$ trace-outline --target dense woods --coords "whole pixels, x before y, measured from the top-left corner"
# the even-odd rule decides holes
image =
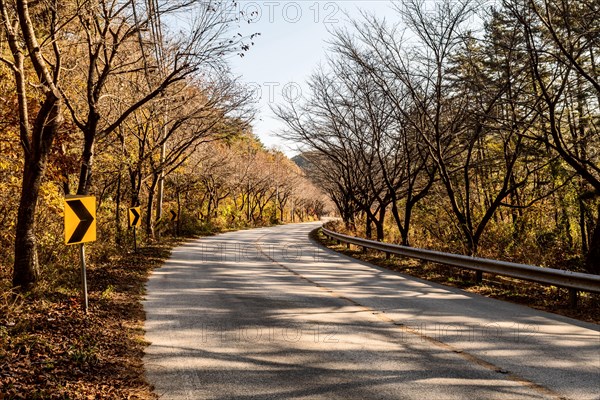
[[[305,99],[277,107],[275,112],[288,124],[284,137],[302,143],[312,174],[334,201],[348,229],[357,230],[368,237],[476,255],[600,273],[600,205],[599,110],[600,92],[598,63],[600,7],[596,1],[503,0],[492,5],[466,1],[438,1],[433,9],[428,1],[410,0],[394,3],[395,14],[384,19],[365,13],[348,28],[334,30],[328,62],[309,78],[310,93]]]
[[[90,245],[89,253],[94,260],[132,244],[126,209],[141,205],[144,222],[142,240],[148,242],[167,234],[188,234],[314,218],[323,212],[324,199],[293,162],[277,151],[266,149],[251,132],[253,113],[252,94],[230,72],[226,60],[248,52],[258,33],[243,34],[238,32],[245,16],[231,13],[231,2],[182,0],[178,1],[46,1],[0,0],[0,208],[0,269],[7,285],[29,290],[45,273],[73,262],[73,253],[63,244],[62,221],[63,197],[76,194],[97,196],[98,242]],[[170,222],[170,210],[179,214],[176,223]]]

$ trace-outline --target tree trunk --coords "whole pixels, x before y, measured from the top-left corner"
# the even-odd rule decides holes
[[[153,205],[154,197],[159,175],[154,174],[153,178],[152,183],[148,191],[148,200],[146,214],[146,233],[149,238],[154,238],[154,227],[152,221]]]
[[[383,222],[376,220],[374,221],[376,228],[376,240],[379,241],[383,241],[384,239],[384,226]]]
[[[26,290],[30,288],[37,282],[39,275],[39,271],[36,240],[35,233],[35,219],[40,187],[46,167],[45,156],[43,161],[26,160],[24,170],[21,195],[19,204],[17,221],[16,226],[15,249],[14,253],[15,257],[13,275],[13,286]]]
[[[181,203],[181,195],[180,191],[177,191],[176,197],[177,201],[177,219],[175,222],[175,236],[179,236],[180,232],[180,226],[182,218],[181,212],[182,208]]]
[[[62,123],[62,103],[57,93],[49,92],[38,113],[32,133],[32,147],[25,147],[25,158],[22,185],[16,226],[13,274],[13,286],[26,290],[35,285],[39,276],[39,269],[37,251],[37,243],[35,231],[36,212],[40,188],[45,174],[48,154],[50,153],[56,132]]]
[[[472,237],[467,239],[468,241],[466,242],[468,255],[474,257],[476,257],[478,253],[478,249],[479,237]]]
[[[207,206],[206,222],[209,224],[211,223],[212,217],[212,213],[213,199],[211,194],[208,199]]]
[[[405,214],[405,221],[403,225],[399,215],[399,211],[395,200],[392,204],[392,214],[397,226],[399,232],[401,236],[402,245],[409,246],[409,239],[408,235],[409,229],[409,223],[411,212],[409,208],[409,204],[406,205]]]
[[[410,227],[410,223],[412,214],[413,204],[415,203],[409,202],[407,200],[407,203],[405,207],[405,212],[404,225],[400,232],[401,234],[402,241],[402,245],[406,246],[410,246],[409,237]]]
[[[589,250],[588,247],[587,239],[586,222],[585,211],[584,207],[583,200],[579,199],[578,202],[579,210],[578,208],[579,214],[579,228],[581,237],[582,251],[583,254],[587,254]]]
[[[91,184],[92,165],[93,157],[93,153],[94,141],[93,137],[91,138],[86,134],[84,146],[80,171],[79,183],[77,193],[79,195],[87,195],[89,192],[89,188]]]
[[[119,167],[119,171],[117,183],[115,202],[115,221],[116,235],[115,240],[116,244],[120,245],[122,237],[121,218],[121,212],[120,208],[121,204],[121,188],[122,182],[121,167]],[[129,217],[127,213],[127,218]]]
[[[370,215],[367,211],[366,216],[365,235],[367,239],[371,239],[372,237],[372,220]]]
[[[382,205],[379,211],[379,218],[374,218],[374,220],[376,227],[376,240],[379,241],[383,241],[384,239],[385,216],[386,214],[386,207]]]
[[[600,275],[600,204],[599,206],[599,213],[593,233],[590,242],[588,243],[589,249],[587,256],[586,263],[586,268],[589,273]]]

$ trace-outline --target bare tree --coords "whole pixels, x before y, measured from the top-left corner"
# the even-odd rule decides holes
[[[390,66],[385,59],[378,58],[387,50],[381,50],[381,45],[387,49],[396,41],[388,42],[385,37],[392,35],[385,23],[379,21],[374,17],[363,13],[363,21],[353,20],[352,25],[354,34],[347,30],[336,30],[332,42],[334,51],[342,58],[346,59],[361,76],[368,76],[370,80],[364,100],[360,102],[370,115],[373,128],[372,133],[382,181],[386,186],[390,197],[391,211],[401,236],[403,245],[409,245],[410,220],[415,205],[427,195],[436,177],[436,165],[432,162],[426,147],[422,145],[412,120],[419,118],[408,88],[399,80],[390,79]],[[380,104],[373,104],[371,97]],[[402,216],[399,208],[403,204]]]

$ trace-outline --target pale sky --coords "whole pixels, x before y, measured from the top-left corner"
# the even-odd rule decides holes
[[[254,90],[258,96],[262,95],[257,105],[258,111],[253,130],[267,147],[277,146],[289,156],[294,155],[293,144],[285,143],[273,135],[284,127],[272,113],[269,106],[271,102],[284,102],[283,89],[305,91],[305,81],[319,63],[324,62],[329,35],[327,29],[343,25],[347,22],[346,10],[353,17],[359,17],[359,9],[375,12],[378,15],[396,18],[390,2],[386,0],[358,1],[317,1],[313,0],[295,1],[280,0],[276,1],[263,0],[257,1],[239,1],[239,10],[249,14],[255,12],[255,21],[243,27],[245,34],[260,32],[261,35],[254,40],[255,44],[244,57],[233,57],[230,62],[233,73]]]

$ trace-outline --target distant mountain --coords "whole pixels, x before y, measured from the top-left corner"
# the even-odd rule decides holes
[[[310,167],[310,162],[302,153],[295,156],[291,159],[298,167],[305,171]]]

